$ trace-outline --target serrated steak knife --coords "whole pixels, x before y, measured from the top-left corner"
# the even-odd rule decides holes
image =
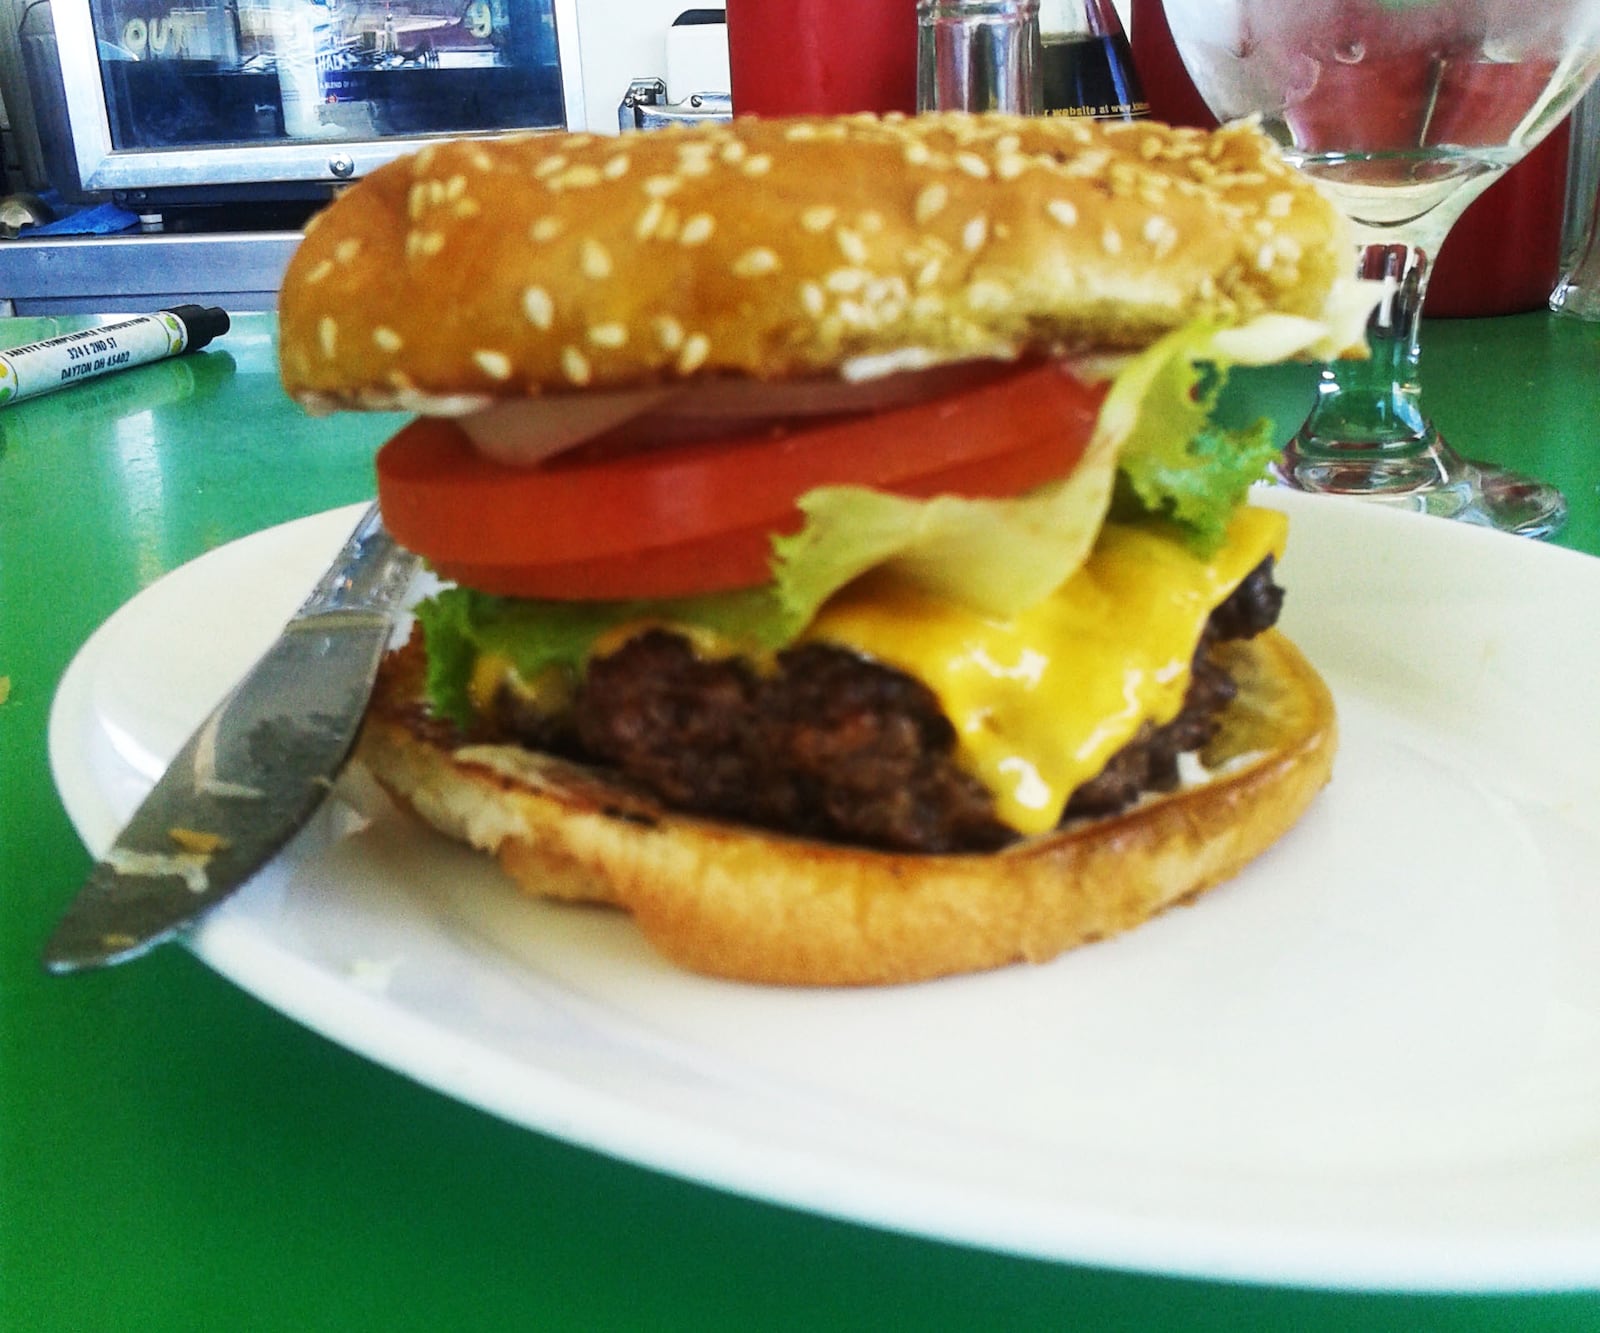
[[[317,810],[351,751],[384,650],[418,563],[387,536],[375,505],[363,516],[336,560],[266,654],[191,737],[85,882],[43,952],[47,970],[64,973],[132,959],[171,936],[235,891],[280,850]]]

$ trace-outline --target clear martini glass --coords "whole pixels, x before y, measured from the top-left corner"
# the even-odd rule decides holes
[[[1453,223],[1478,195],[1558,125],[1600,70],[1600,0],[1163,0],[1175,43],[1197,89],[1220,120],[1256,116],[1294,164],[1319,182],[1352,222],[1357,242],[1356,272],[1383,284],[1383,295],[1367,325],[1371,358],[1324,365],[1311,410],[1277,465],[1278,481],[1295,489],[1351,495],[1532,536],[1549,535],[1565,521],[1565,500],[1553,486],[1491,465],[1470,461],[1446,443],[1423,410],[1419,375],[1421,316],[1433,259]]]

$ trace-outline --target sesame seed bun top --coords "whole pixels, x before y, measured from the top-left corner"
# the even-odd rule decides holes
[[[943,114],[764,121],[752,118],[618,137],[546,134],[438,143],[376,170],[314,219],[285,276],[280,299],[280,351],[285,387],[307,405],[445,410],[538,393],[648,385],[719,373],[773,379],[835,374],[853,359],[884,357],[921,365],[1045,349],[1137,347],[1198,316],[1235,324],[1267,311],[1320,318],[1350,266],[1350,239],[1338,212],[1250,125],[1208,133],[1151,124]]]

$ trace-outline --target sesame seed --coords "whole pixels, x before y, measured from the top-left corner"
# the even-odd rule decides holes
[[[836,231],[836,240],[845,258],[854,264],[865,264],[869,255],[868,246],[858,233],[842,227]]]
[[[745,157],[747,152],[746,146],[740,141],[735,139],[724,145],[721,150],[720,155],[723,161],[730,164],[736,163]]]
[[[481,207],[476,199],[469,197],[463,197],[455,202],[454,211],[457,216],[464,218],[476,216],[481,212]]]
[[[530,227],[530,236],[533,241],[540,244],[547,243],[560,234],[564,227],[562,219],[554,215],[547,215],[536,220]]]
[[[1157,256],[1163,256],[1174,247],[1178,239],[1177,229],[1168,218],[1160,215],[1153,215],[1146,220],[1142,233],[1144,241],[1151,246]]]
[[[683,345],[677,361],[677,369],[680,374],[690,374],[705,364],[710,352],[710,341],[703,333],[695,333],[687,338]]]
[[[654,234],[656,238],[665,241],[670,241],[676,238],[679,232],[679,225],[680,221],[678,211],[670,206],[666,206],[662,215],[656,225]]]
[[[658,198],[652,200],[640,216],[634,228],[635,239],[643,240],[649,238],[659,225],[666,210],[665,204]]]
[[[335,356],[337,345],[338,330],[336,320],[331,316],[324,316],[318,323],[318,339],[324,357],[331,360]]]
[[[682,188],[683,181],[676,177],[665,175],[656,175],[646,179],[643,185],[644,192],[654,198],[663,198]]]
[[[307,284],[317,284],[324,280],[332,271],[334,266],[332,261],[328,259],[323,259],[316,264],[307,272],[305,280]]]
[[[1114,226],[1107,224],[1103,229],[1101,235],[1101,246],[1108,255],[1116,255],[1121,253],[1123,249],[1123,240],[1121,234]]]
[[[872,279],[867,285],[866,294],[868,301],[885,308],[897,308],[907,295],[906,283],[897,275]]]
[[[1255,257],[1255,266],[1257,270],[1264,273],[1270,271],[1277,258],[1277,250],[1270,242],[1261,246]]]
[[[758,154],[748,158],[741,164],[740,169],[746,176],[757,177],[765,175],[770,170],[772,163],[771,156],[764,154]]]
[[[684,224],[678,238],[680,244],[686,246],[700,245],[710,239],[715,227],[714,220],[710,214],[700,213],[689,218]]]
[[[411,257],[436,255],[442,250],[445,239],[443,233],[432,231],[426,232],[414,230],[407,234],[406,247],[407,252]]]
[[[1265,211],[1269,217],[1282,218],[1289,216],[1293,206],[1293,196],[1287,192],[1280,192],[1272,195],[1266,202]]]
[[[792,142],[811,141],[818,137],[817,127],[805,121],[786,127],[784,134],[785,139]]]
[[[870,325],[871,321],[870,314],[866,306],[859,302],[841,299],[836,308],[839,319],[846,327],[857,328]]]
[[[814,205],[807,208],[802,212],[800,220],[802,228],[807,232],[820,233],[827,230],[837,218],[837,209],[828,205]]]
[[[585,276],[593,280],[599,280],[609,277],[613,268],[611,256],[604,246],[592,238],[586,238],[580,249],[580,269]]]
[[[919,224],[925,224],[940,212],[947,204],[949,197],[948,187],[939,181],[925,187],[917,196],[914,207],[914,217]]]
[[[928,164],[932,158],[932,154],[926,145],[918,141],[912,141],[905,146],[904,157],[907,163],[915,166]]]
[[[548,178],[547,185],[553,190],[572,188],[584,188],[598,185],[603,179],[599,168],[589,164],[579,164],[558,175]]]
[[[824,282],[827,290],[837,294],[849,294],[859,291],[865,286],[871,275],[865,270],[857,268],[840,268],[832,271],[825,277]]]
[[[987,239],[988,231],[988,220],[980,215],[969,220],[965,225],[962,232],[962,246],[968,253],[975,252],[982,247]]]
[[[523,311],[529,322],[542,331],[548,331],[552,325],[554,316],[554,308],[552,298],[543,287],[531,286],[523,292],[522,303]]]
[[[542,179],[562,171],[567,166],[567,158],[560,154],[552,154],[538,162],[533,169],[534,178]]]
[[[444,199],[453,201],[463,196],[467,185],[466,177],[461,174],[455,174],[444,185]]]
[[[815,282],[808,281],[801,284],[800,291],[800,302],[803,310],[814,319],[820,317],[826,307],[826,297],[821,287]]]
[[[994,280],[980,280],[969,285],[966,291],[966,300],[969,307],[979,311],[998,311],[1006,309],[1011,304],[1013,297],[1012,289],[1005,284]]]
[[[995,169],[996,174],[1001,180],[1012,181],[1019,177],[1026,169],[1028,165],[1028,159],[1016,153],[1009,153],[999,157],[996,162]]]
[[[618,349],[626,345],[628,338],[627,327],[619,321],[590,326],[587,336],[592,345],[608,349]]]
[[[764,247],[754,247],[740,254],[733,264],[732,269],[736,276],[748,278],[767,275],[777,271],[780,266],[780,259],[772,249]]]
[[[672,316],[663,314],[653,318],[652,327],[661,348],[670,353],[681,347],[684,339],[684,331],[680,322]]]
[[[616,180],[626,174],[630,166],[630,158],[628,154],[622,153],[614,156],[607,160],[602,169],[602,175],[607,179]]]
[[[473,360],[484,373],[495,380],[504,380],[510,377],[512,368],[510,359],[503,352],[487,349],[479,349],[473,352]]]
[[[965,173],[978,179],[987,179],[990,174],[990,169],[988,164],[982,157],[975,153],[968,151],[957,153],[954,158],[955,165]]]
[[[588,384],[592,374],[590,363],[583,353],[575,346],[567,345],[562,348],[560,355],[561,368],[568,381],[574,385],[581,386]]]
[[[391,353],[398,352],[403,345],[403,341],[398,333],[390,327],[380,325],[373,328],[372,339],[375,345],[383,351]]]
[[[1065,227],[1070,227],[1076,224],[1078,217],[1077,209],[1071,202],[1063,199],[1052,199],[1045,205],[1048,215],[1059,224]]]

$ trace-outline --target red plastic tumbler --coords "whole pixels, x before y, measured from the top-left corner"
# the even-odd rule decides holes
[[[770,116],[916,110],[917,17],[915,0],[773,0],[727,0],[726,6],[733,113]]]

